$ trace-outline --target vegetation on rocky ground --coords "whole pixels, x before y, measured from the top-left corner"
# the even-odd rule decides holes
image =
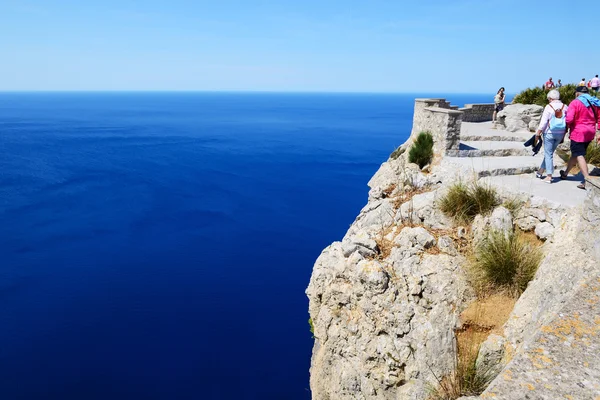
[[[548,91],[541,87],[534,87],[523,90],[513,98],[513,103],[528,104],[536,104],[542,106],[548,105],[547,97]],[[563,103],[568,104],[575,98],[576,88],[576,84],[567,84],[558,89],[560,94],[560,98]]]
[[[404,153],[404,148],[403,150],[402,146],[398,146],[390,155],[390,159],[395,160],[401,155]]]
[[[586,155],[586,159],[587,163],[592,164],[595,166],[599,166],[600,168],[600,145],[597,141],[593,141],[588,147]]]
[[[542,259],[542,253],[539,247],[527,240],[522,233],[491,231],[481,242],[475,250],[475,256],[474,267],[480,271],[483,279],[494,288],[506,291],[517,298],[526,288],[529,281],[533,278]]]
[[[477,366],[477,358],[481,341],[479,340],[477,335],[468,334],[459,342],[457,341],[456,357],[453,370],[447,375],[439,379],[436,377],[438,383],[430,388],[429,400],[454,400],[464,396],[478,396],[487,388],[496,375],[495,371],[490,367]]]
[[[518,198],[514,197],[515,198],[510,198],[505,200],[502,204],[502,206],[506,208],[511,214],[514,217],[517,213],[524,205],[524,201]]]
[[[433,138],[431,132],[420,132],[418,135],[409,152],[409,162],[417,164],[421,168],[430,163],[433,157]]]
[[[469,184],[462,182],[458,182],[450,187],[447,193],[440,200],[440,209],[447,215],[454,218],[460,222],[470,222],[478,214],[484,215],[491,211],[499,202],[498,196],[496,191],[493,187],[477,182]]]

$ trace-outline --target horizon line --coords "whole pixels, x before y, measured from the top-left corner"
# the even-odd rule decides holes
[[[17,89],[13,90],[4,90],[0,89],[0,93],[199,93],[248,94],[367,94],[390,95],[400,95],[413,94],[438,96],[441,94],[469,94],[486,95],[493,92],[456,92],[450,91],[446,92],[442,91],[435,92],[431,91],[424,91],[420,92],[414,91],[340,91],[296,90],[187,90],[169,89],[165,90],[159,89],[120,89],[114,90],[110,89],[106,90],[102,89],[63,89],[41,90],[28,90],[30,89],[21,90]]]

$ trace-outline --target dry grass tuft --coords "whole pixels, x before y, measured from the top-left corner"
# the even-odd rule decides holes
[[[518,211],[525,205],[524,201],[520,199],[515,197],[516,198],[512,198],[505,200],[502,204],[502,206],[509,210],[513,217],[517,215]]]
[[[391,183],[387,188],[382,191],[382,197],[385,198],[389,198],[397,187],[395,183]]]
[[[389,257],[394,246],[393,241],[386,237],[396,229],[396,232],[399,233],[402,227],[395,225],[391,225],[391,226],[381,229],[377,236],[374,239],[378,247],[379,251],[375,258],[381,261]]]
[[[497,371],[491,366],[485,367],[476,365],[479,348],[491,332],[498,331],[508,318],[515,302],[513,298],[503,294],[495,294],[484,299],[478,300],[470,305],[461,315],[462,325],[461,329],[456,331],[456,357],[453,371],[438,381],[436,386],[432,388],[429,400],[454,400],[463,396],[477,396],[483,392],[495,377]]]
[[[447,215],[462,223],[470,222],[478,214],[485,214],[492,210],[499,202],[496,190],[491,186],[476,182],[469,184],[460,182],[451,186],[445,196],[440,199],[440,209]]]
[[[472,245],[471,247],[472,240],[467,236],[459,236],[456,229],[434,229],[428,228],[429,232],[436,238],[436,240],[443,236],[447,236],[452,239],[457,250],[460,254],[467,255],[472,253]]]
[[[437,386],[431,388],[429,400],[454,400],[464,396],[477,396],[483,392],[495,377],[495,374],[492,368],[478,368],[476,362],[480,344],[483,338],[487,337],[487,332],[480,333],[473,329],[464,332],[459,343],[457,340],[457,345],[456,356],[453,371],[449,374],[437,380]]]
[[[542,259],[542,254],[538,241],[533,243],[530,237],[519,232],[506,234],[501,232],[490,232],[486,238],[479,244],[474,253],[474,286],[479,292],[488,291],[490,286],[496,290],[505,290],[513,296],[518,298],[534,275]]]
[[[413,197],[419,194],[421,194],[429,191],[431,189],[428,187],[417,187],[408,185],[410,186],[405,186],[403,191],[393,198],[392,206],[396,211],[400,208],[402,204],[412,200]]]

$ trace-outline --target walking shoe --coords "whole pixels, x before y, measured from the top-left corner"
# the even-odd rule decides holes
[[[543,177],[543,175],[538,172],[535,173],[536,178],[542,179]]]
[[[577,186],[577,188],[581,189],[586,190],[586,184],[584,180],[582,183]]]
[[[561,170],[559,171],[560,175],[560,179],[563,180],[567,179],[567,175],[564,170]]]
[[[552,184],[552,177],[547,177],[543,179],[542,178],[542,182],[550,184],[551,182]]]

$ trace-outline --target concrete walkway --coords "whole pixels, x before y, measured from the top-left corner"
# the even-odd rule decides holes
[[[511,132],[496,128],[491,122],[475,123],[463,122],[461,126],[461,142],[459,151],[449,152],[449,156],[445,157],[446,161],[457,166],[468,174],[481,178],[504,192],[522,193],[543,198],[553,203],[557,203],[566,207],[575,207],[582,204],[587,195],[586,191],[575,187],[584,180],[581,175],[571,176],[566,180],[559,180],[559,170],[563,168],[565,164],[562,159],[555,155],[554,160],[555,171],[553,184],[548,184],[535,177],[535,173],[538,169],[543,159],[543,148],[537,155],[533,156],[530,148],[524,148],[523,143],[531,137],[532,133],[527,131]]]

